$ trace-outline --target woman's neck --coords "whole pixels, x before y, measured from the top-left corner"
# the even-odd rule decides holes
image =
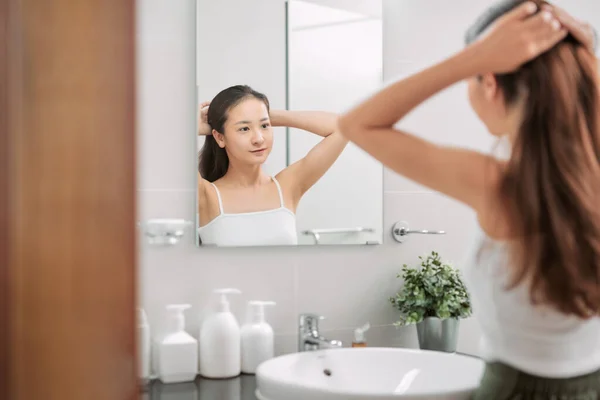
[[[265,183],[265,181],[269,181],[270,179],[264,172],[261,165],[237,165],[234,163],[230,163],[229,167],[224,177],[223,177],[227,184],[240,187],[247,187],[258,186]]]
[[[526,102],[527,96],[521,96],[517,103],[511,106],[506,116],[505,125],[506,137],[510,142],[512,146],[520,133],[520,129],[523,122],[525,112]]]

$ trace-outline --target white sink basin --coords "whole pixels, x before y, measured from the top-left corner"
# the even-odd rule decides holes
[[[256,372],[257,384],[256,396],[261,400],[350,400],[367,399],[387,400],[406,399],[423,400],[438,399],[457,400],[468,399],[478,386],[484,367],[484,362],[478,358],[448,353],[411,349],[389,348],[346,348],[297,353],[277,357],[261,364]]]

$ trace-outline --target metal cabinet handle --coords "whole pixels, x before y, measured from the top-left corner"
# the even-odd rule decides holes
[[[392,235],[397,242],[402,243],[407,240],[407,236],[410,234],[434,234],[438,235],[447,233],[444,231],[418,230],[411,230],[407,222],[405,221],[400,221],[395,223],[392,229]]]

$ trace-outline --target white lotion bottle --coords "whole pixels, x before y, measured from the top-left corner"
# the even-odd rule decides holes
[[[268,301],[250,301],[248,304],[248,319],[241,329],[242,353],[242,372],[246,374],[255,374],[257,369],[260,364],[274,357],[274,333],[272,328],[265,320],[265,306],[274,306],[276,302]]]
[[[205,378],[220,379],[237,377],[241,372],[241,338],[240,327],[237,320],[231,311],[227,297],[228,294],[239,294],[242,292],[237,289],[226,288],[228,289],[217,289],[213,292],[220,296],[216,309],[203,321],[200,333],[200,352],[199,356],[200,374]]]
[[[137,312],[138,325],[137,328],[137,336],[139,345],[138,352],[139,359],[138,362],[138,377],[142,385],[146,385],[150,381],[151,369],[151,344],[150,329],[145,311],[138,307]]]
[[[183,311],[191,307],[189,304],[175,304],[167,306],[167,329],[165,334],[157,344],[156,349],[157,352],[156,357],[158,366],[158,378],[164,383],[173,383],[193,381],[197,375],[198,369],[197,365],[198,341],[185,331],[185,320]]]

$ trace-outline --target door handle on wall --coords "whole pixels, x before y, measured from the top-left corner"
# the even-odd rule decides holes
[[[410,234],[434,234],[438,235],[447,233],[444,231],[418,230],[410,230],[409,225],[406,221],[400,221],[395,223],[392,229],[392,235],[397,242],[402,243],[407,240],[407,236]]]

